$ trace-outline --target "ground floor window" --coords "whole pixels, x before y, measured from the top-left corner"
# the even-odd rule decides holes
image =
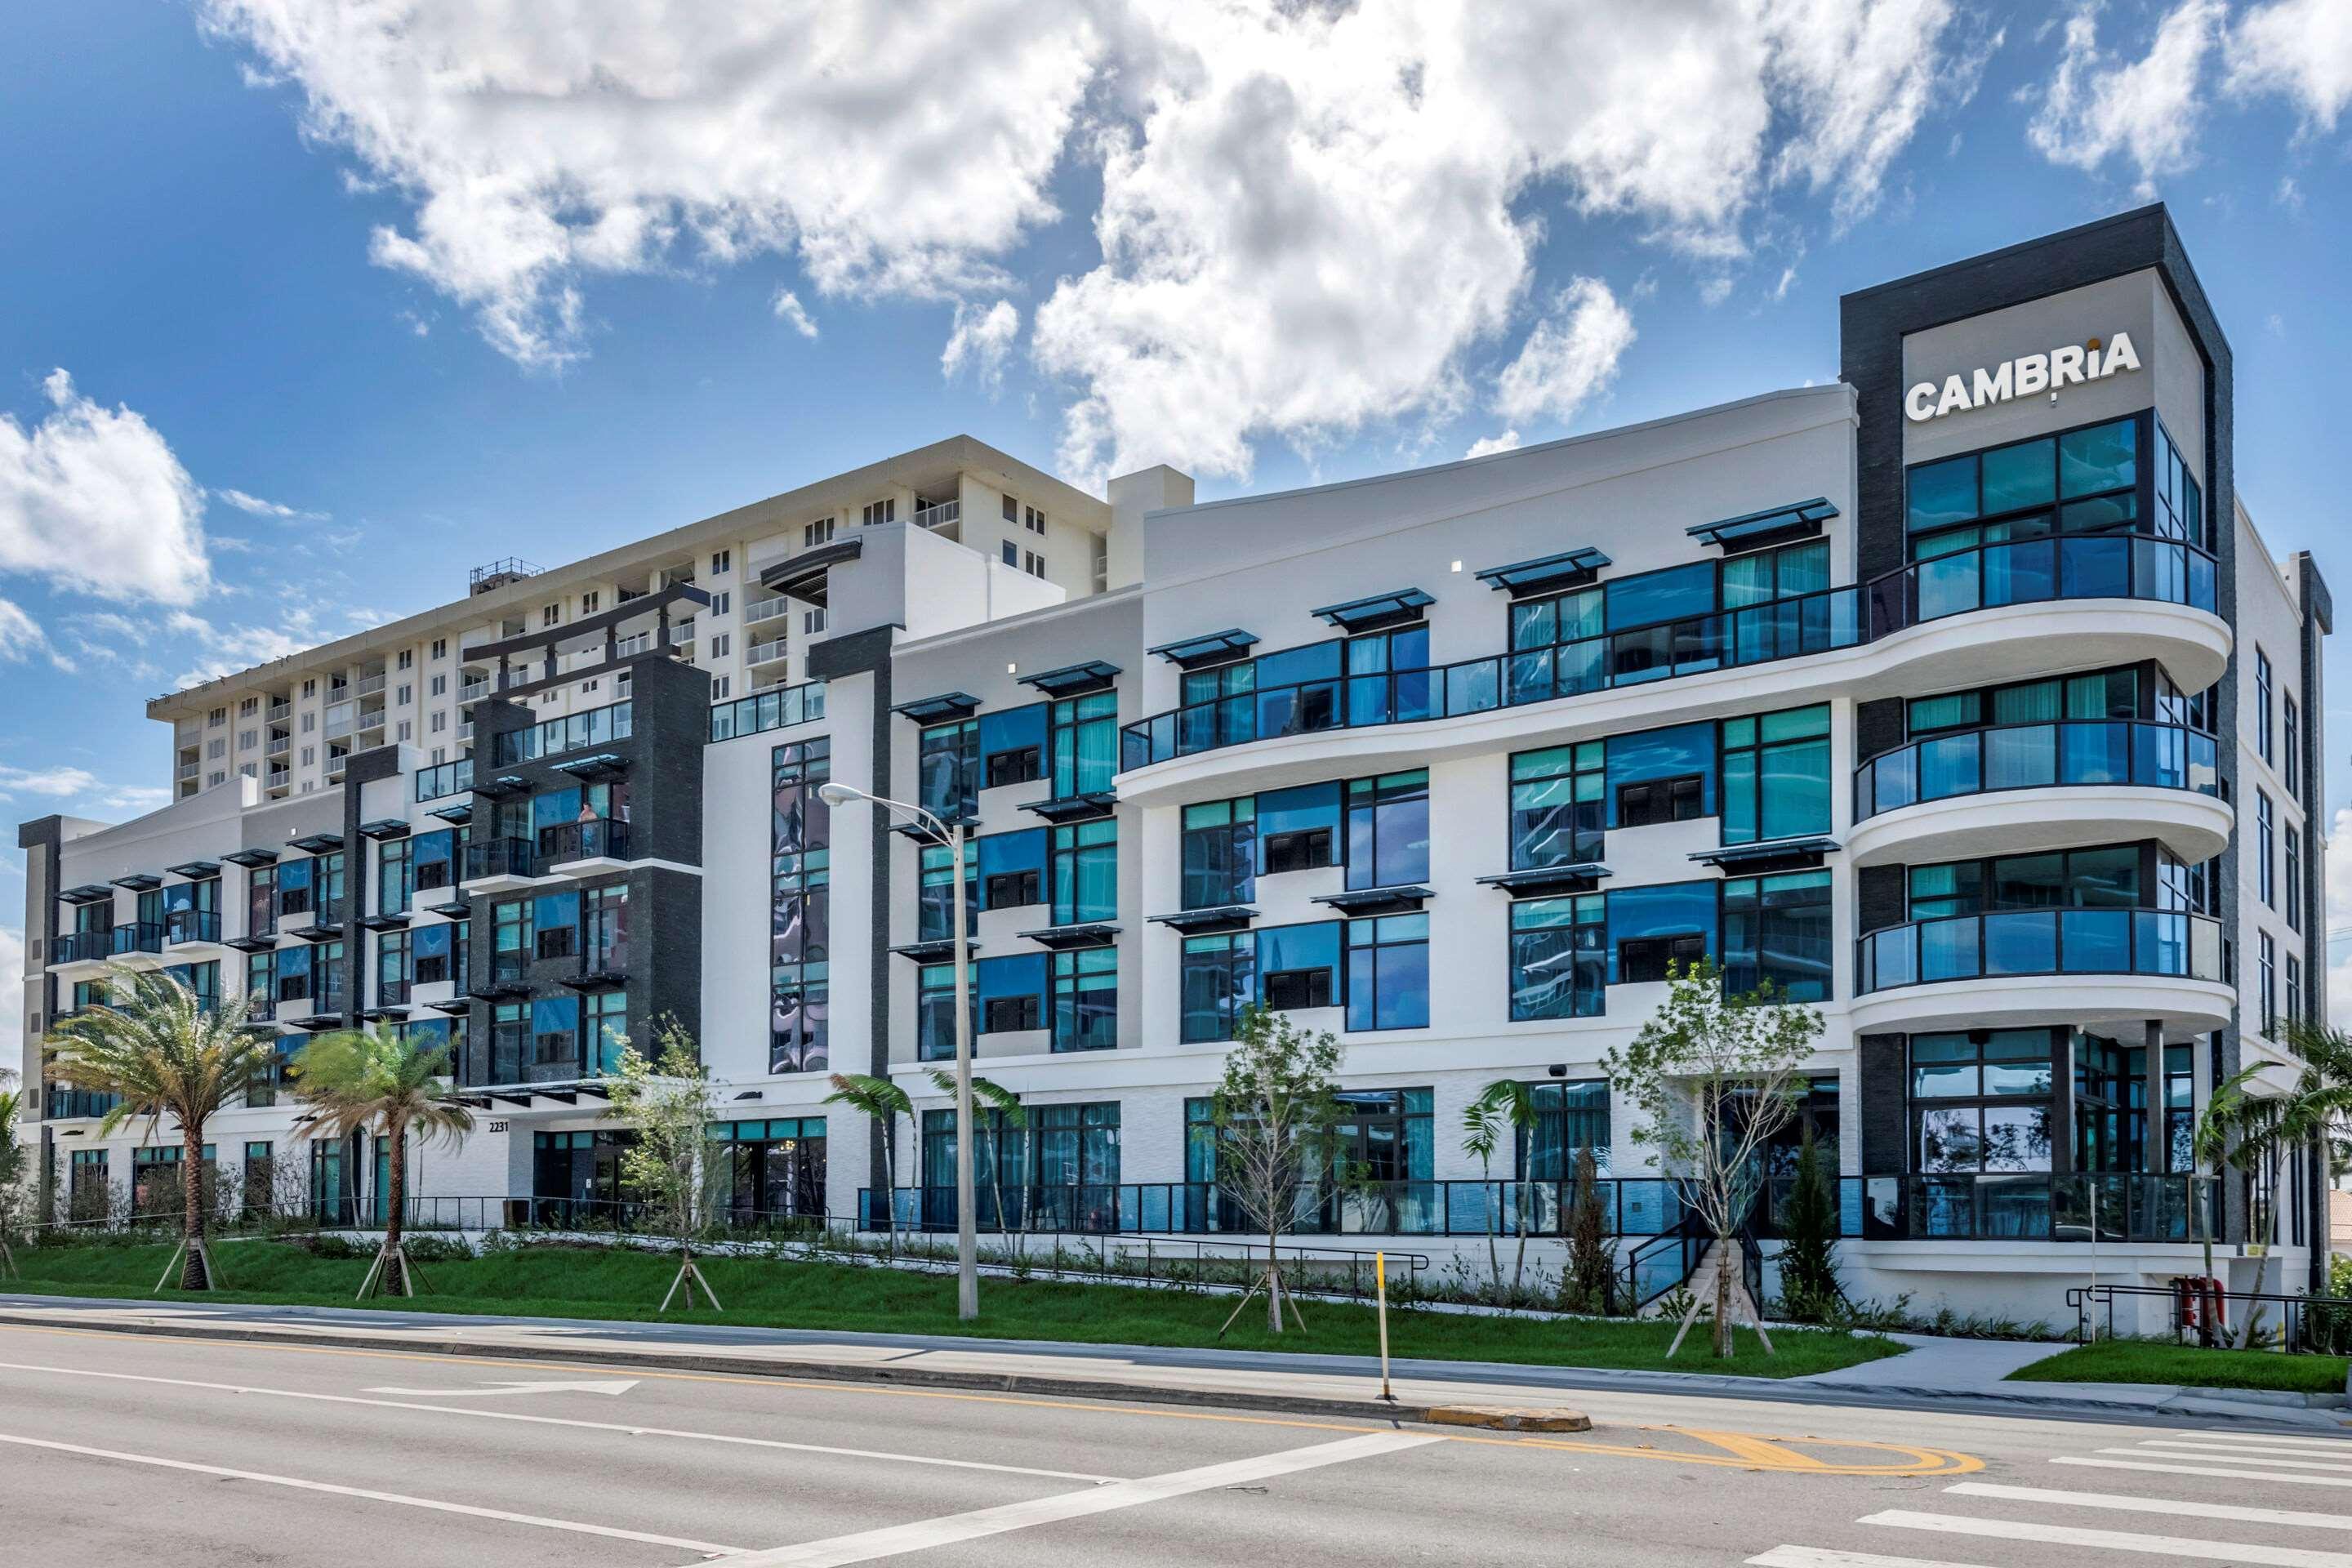
[[[719,1123],[711,1128],[712,1155],[719,1164],[719,1190],[726,1194],[733,1224],[755,1224],[783,1216],[823,1216],[826,1212],[826,1119],[814,1116]]]
[[[537,1131],[533,1133],[533,1194],[544,1223],[559,1224],[573,1218],[605,1217],[623,1196],[621,1155],[635,1135],[626,1130],[567,1131]]]
[[[1574,1180],[1580,1152],[1591,1150],[1599,1176],[1610,1174],[1610,1083],[1602,1079],[1573,1082],[1548,1081],[1526,1085],[1534,1113],[1533,1124],[1517,1130],[1517,1166],[1518,1180],[1552,1183]]]
[[[133,1149],[131,1156],[131,1196],[133,1215],[147,1216],[181,1214],[184,1207],[184,1145],[176,1144]],[[207,1143],[201,1149],[205,1169],[200,1178],[208,1187],[214,1177],[215,1146]]]
[[[1102,1230],[1115,1227],[1120,1180],[1120,1106],[1116,1102],[1045,1104],[1028,1108],[1026,1126],[1015,1124],[1000,1109],[974,1105],[975,1206],[979,1225],[1040,1230]],[[926,1224],[952,1222],[956,1178],[956,1120],[952,1108],[925,1110],[922,1118],[923,1203]]]

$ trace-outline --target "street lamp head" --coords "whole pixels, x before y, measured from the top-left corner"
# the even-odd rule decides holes
[[[841,806],[866,798],[860,792],[844,784],[828,782],[818,786],[817,794],[820,799],[830,806]]]

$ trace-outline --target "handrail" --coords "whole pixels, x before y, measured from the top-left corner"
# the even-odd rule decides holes
[[[1949,916],[1906,922],[1866,933],[1857,942],[1856,994],[1864,994],[1912,985],[1981,978],[2063,974],[2143,974],[2220,981],[2221,955],[2221,927],[2211,917],[2151,908],[2047,908]]]
[[[710,709],[709,741],[715,742],[820,720],[825,716],[825,689],[824,681],[809,681],[797,685],[768,689],[731,701],[719,703]]]
[[[1878,753],[1858,765],[1853,781],[1853,820],[1930,801],[2039,787],[2114,785],[2172,788],[2211,795],[2220,793],[2216,739],[2185,725],[2124,720],[2054,720],[1994,726],[1929,735]]]
[[[633,700],[625,699],[610,704],[542,721],[493,736],[492,765],[503,767],[628,739],[633,731]]]
[[[1335,729],[1378,726],[1475,713],[1718,669],[1746,667],[1853,645],[1863,640],[1858,590],[1851,585],[1700,616],[1666,620],[1553,645],[1423,668],[1325,678],[1242,691],[1163,711],[1121,728],[1121,771],[1261,739]]]
[[[2053,536],[1980,545],[1908,563],[1868,581],[1870,640],[1923,623],[1982,608],[2068,599],[2127,598],[2181,604],[2211,613],[2216,606],[2216,569],[2213,556],[2189,542],[2135,532]]]

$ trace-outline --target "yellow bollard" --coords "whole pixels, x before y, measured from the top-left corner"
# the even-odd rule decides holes
[[[1375,1262],[1377,1311],[1382,1384],[1380,1399],[1394,1404],[1395,1398],[1390,1387],[1388,1335],[1386,1322],[1384,1252],[1376,1250]]]

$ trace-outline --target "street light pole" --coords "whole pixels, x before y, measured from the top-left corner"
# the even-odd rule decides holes
[[[961,822],[951,828],[924,807],[881,797],[844,784],[829,782],[820,786],[817,795],[831,807],[860,800],[898,813],[927,828],[951,847],[951,904],[956,1098],[955,1156],[958,1216],[958,1310],[961,1321],[972,1321],[979,1317],[971,1082],[972,1037],[970,1007],[970,964],[965,892],[965,831]],[[895,1214],[895,1171],[888,1173],[884,1199]]]

